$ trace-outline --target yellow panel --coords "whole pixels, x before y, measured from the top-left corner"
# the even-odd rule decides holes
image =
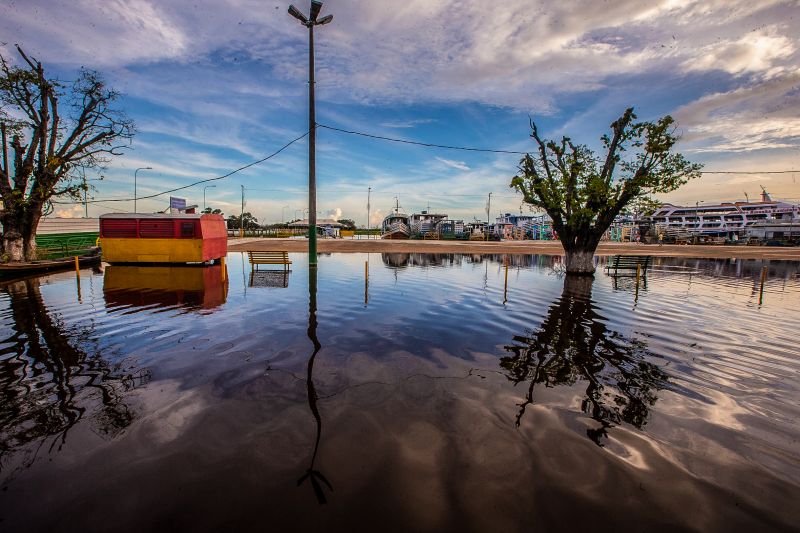
[[[122,263],[153,262],[173,263],[202,262],[202,239],[147,239],[125,238],[100,238],[103,261]]]

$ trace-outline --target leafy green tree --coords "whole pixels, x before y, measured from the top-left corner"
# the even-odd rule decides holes
[[[242,228],[242,219],[244,222],[244,229],[252,229],[258,227],[258,222],[257,218],[253,216],[250,212],[245,212],[241,215],[232,215],[228,217],[227,221],[227,225],[229,229],[238,229]]]
[[[356,225],[354,221],[350,219],[343,219],[336,221],[343,225],[343,229],[348,230],[354,230],[356,229]]]
[[[207,207],[201,212],[204,214],[217,214],[224,215],[224,213],[219,209],[213,209],[209,207]]]
[[[65,197],[78,200],[86,187],[82,178],[84,170],[102,168],[128,144],[134,133],[134,123],[113,106],[119,94],[106,86],[98,73],[83,68],[74,83],[66,84],[46,77],[41,63],[29,56],[18,45],[17,50],[22,59],[21,66],[13,66],[5,57],[0,56],[0,174],[1,221],[3,226],[2,249],[12,262],[36,259],[35,235],[40,219],[51,204],[52,198]]]
[[[532,137],[537,144],[538,152],[534,155],[526,154],[521,160],[518,174],[511,180],[511,186],[523,194],[525,203],[537,208],[544,209],[550,217],[564,249],[567,274],[594,274],[593,256],[602,236],[622,210],[633,201],[645,198],[654,193],[665,193],[675,190],[689,180],[700,176],[701,165],[688,162],[681,154],[671,152],[678,138],[672,117],[666,116],[654,122],[637,122],[633,108],[628,108],[622,116],[611,124],[611,136],[605,134],[601,139],[606,151],[605,157],[601,159],[585,145],[576,145],[566,136],[559,142],[544,140],[540,137],[535,123],[531,120]]]

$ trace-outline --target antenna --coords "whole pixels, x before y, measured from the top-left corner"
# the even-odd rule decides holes
[[[747,203],[749,203],[749,196],[747,192],[745,190],[744,193]]]

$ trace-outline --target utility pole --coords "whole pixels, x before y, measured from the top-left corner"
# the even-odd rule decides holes
[[[490,215],[491,197],[492,193],[491,192],[488,194],[487,211],[487,222],[485,240],[489,241],[488,240],[489,226],[490,219]]]
[[[85,168],[82,168],[82,174],[84,194],[84,201],[85,217],[83,218],[88,218],[88,193],[87,182],[85,172]]]
[[[371,237],[370,232],[370,209],[371,187],[368,187],[368,192],[367,213],[367,222],[366,226],[367,230],[367,235],[368,239]]]
[[[310,15],[307,19],[294,5],[289,5],[288,12],[309,29],[309,266],[314,268],[317,266],[316,201],[315,154],[316,129],[315,112],[315,101],[314,90],[315,86],[314,73],[314,26],[327,24],[333,19],[333,15],[328,15],[318,20],[318,16],[323,6],[323,1],[311,0]]]
[[[140,167],[135,170],[134,177],[134,213],[137,213],[137,175],[139,170],[150,170],[153,168],[148,166],[149,167]]]
[[[241,204],[240,227],[240,238],[243,238],[244,234],[244,226],[243,213],[245,201],[244,198],[244,192],[245,190],[244,185],[241,185]]]

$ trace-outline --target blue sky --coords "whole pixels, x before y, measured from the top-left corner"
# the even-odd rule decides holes
[[[334,127],[423,142],[524,151],[531,149],[527,117],[534,117],[546,137],[566,135],[594,147],[612,120],[633,105],[642,120],[673,114],[683,135],[679,148],[691,160],[706,163],[706,170],[800,170],[800,73],[799,2],[698,0],[539,3],[535,1],[329,0],[322,12],[335,15],[332,24],[317,29],[317,121]],[[151,165],[138,175],[138,195],[144,196],[222,174],[268,155],[307,130],[307,30],[287,14],[288,3],[241,0],[196,1],[100,0],[44,1],[5,1],[0,10],[0,53],[16,60],[12,44],[19,43],[52,73],[68,80],[81,65],[99,70],[124,95],[120,104],[139,127],[131,149],[112,163],[92,193],[96,199],[132,198],[134,169]],[[520,200],[508,186],[520,156],[425,148],[360,138],[321,128],[317,137],[318,209],[325,215],[366,221],[367,187],[372,187],[372,225],[381,220],[397,197],[408,212],[430,207],[462,219],[485,218],[486,196],[492,191],[492,217],[503,211],[520,212]],[[207,205],[238,214],[243,184],[249,211],[265,223],[296,217],[307,203],[307,144],[303,139],[269,161],[206,188]],[[765,186],[775,197],[800,199],[800,175],[708,175],[661,199],[677,203],[752,198]],[[133,201],[90,204],[90,215],[133,208]],[[192,203],[203,204],[203,184],[177,193]],[[169,196],[139,202],[139,211],[163,210]],[[59,206],[59,215],[82,216],[82,206]]]

